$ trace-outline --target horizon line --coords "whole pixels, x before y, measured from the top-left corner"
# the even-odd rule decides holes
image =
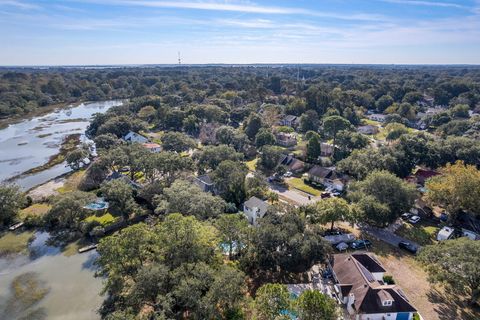
[[[192,64],[184,63],[180,64],[176,63],[149,63],[139,64],[135,63],[121,64],[61,64],[57,65],[51,64],[39,64],[9,65],[0,65],[0,69],[17,68],[89,68],[128,67],[154,67],[158,66],[162,67],[184,67],[207,66],[475,66],[480,66],[480,63],[327,63],[280,63],[274,62],[276,63],[190,63]]]

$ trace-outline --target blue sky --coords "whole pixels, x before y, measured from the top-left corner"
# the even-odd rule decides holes
[[[147,0],[0,0],[0,65],[140,64],[176,63],[178,50],[184,63],[315,63],[480,64],[480,0],[290,0],[265,1],[259,0],[191,0],[179,1]]]

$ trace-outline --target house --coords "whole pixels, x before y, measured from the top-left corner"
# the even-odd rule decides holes
[[[268,204],[264,201],[256,197],[252,197],[245,202],[244,201],[243,207],[243,211],[248,220],[250,224],[255,225],[257,225],[257,219],[262,218],[263,218],[266,213],[268,208]]]
[[[421,100],[418,101],[417,104],[424,107],[433,106],[434,102],[434,98],[426,94],[424,94]]]
[[[285,147],[291,147],[296,145],[297,143],[297,139],[296,134],[292,133],[288,133],[280,132],[276,134],[275,133],[276,143],[279,145]]]
[[[279,165],[283,165],[287,167],[289,172],[295,173],[299,173],[303,172],[305,168],[305,164],[304,162],[300,160],[295,158],[294,156],[289,154],[290,155],[284,155],[281,159],[279,163]]]
[[[157,153],[161,151],[161,146],[159,144],[153,143],[143,143],[142,145],[152,153]]]
[[[324,143],[322,142],[320,146],[321,148],[320,152],[322,157],[330,157],[333,155],[334,149],[333,145],[328,143]]]
[[[383,114],[372,114],[368,116],[369,119],[374,121],[381,122],[382,122],[382,123],[386,121],[386,118],[387,116]]]
[[[357,128],[357,132],[368,135],[373,135],[378,133],[379,131],[378,127],[377,126],[369,125],[363,125],[365,126],[360,126]]]
[[[203,192],[209,192],[214,194],[215,192],[215,188],[214,183],[211,179],[209,175],[200,175],[202,176],[194,177],[193,183],[200,187],[201,188]]]
[[[293,115],[286,115],[279,121],[279,125],[283,126],[296,127],[298,124],[298,117]]]
[[[348,181],[346,176],[338,173],[334,168],[321,167],[321,166],[316,165],[308,171],[308,180],[321,184],[328,188],[329,187],[339,191],[343,191]]]
[[[334,254],[330,266],[335,283],[334,288],[340,300],[345,306],[352,319],[361,320],[411,320],[417,310],[412,305],[398,286],[384,283],[383,278],[386,271],[384,268],[374,256],[367,253],[358,253],[356,254]]]
[[[147,143],[149,140],[145,137],[135,132],[131,131],[127,133],[122,139],[127,142],[140,143]]]
[[[441,174],[439,172],[432,170],[420,168],[418,168],[413,175],[407,176],[406,180],[417,185],[424,186],[427,179],[428,179]]]
[[[110,175],[106,177],[105,181],[110,181],[120,179],[124,181],[135,189],[139,189],[143,188],[143,186],[136,182],[130,179],[128,176],[121,173],[117,171],[113,171]]]

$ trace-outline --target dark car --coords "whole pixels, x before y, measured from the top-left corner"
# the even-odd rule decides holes
[[[352,242],[350,246],[353,249],[362,249],[372,245],[371,241],[367,240],[356,240]]]
[[[328,230],[324,232],[324,236],[338,235],[342,235],[343,233],[342,231],[337,229],[332,229],[334,230]]]
[[[403,249],[413,254],[416,254],[417,251],[417,247],[414,245],[410,243],[405,241],[400,241],[402,242],[399,242],[398,246]]]
[[[332,197],[330,196],[332,195],[328,192],[323,192],[321,195],[322,200],[323,199]]]

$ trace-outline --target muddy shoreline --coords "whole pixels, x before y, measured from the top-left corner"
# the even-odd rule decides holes
[[[80,143],[81,134],[72,134],[67,136],[66,136],[61,145],[58,153],[54,155],[49,158],[48,162],[40,166],[35,167],[20,174],[12,177],[6,180],[6,182],[12,182],[20,178],[47,170],[55,166],[64,162],[67,154],[72,151],[76,149]]]
[[[55,104],[43,107],[39,107],[33,111],[26,114],[16,115],[12,117],[6,118],[0,118],[0,130],[5,128],[12,124],[15,124],[27,120],[27,121],[33,118],[42,116],[49,113],[56,111],[56,110],[65,109],[78,106],[83,103],[89,103],[89,101],[77,101],[75,102],[68,102]]]

